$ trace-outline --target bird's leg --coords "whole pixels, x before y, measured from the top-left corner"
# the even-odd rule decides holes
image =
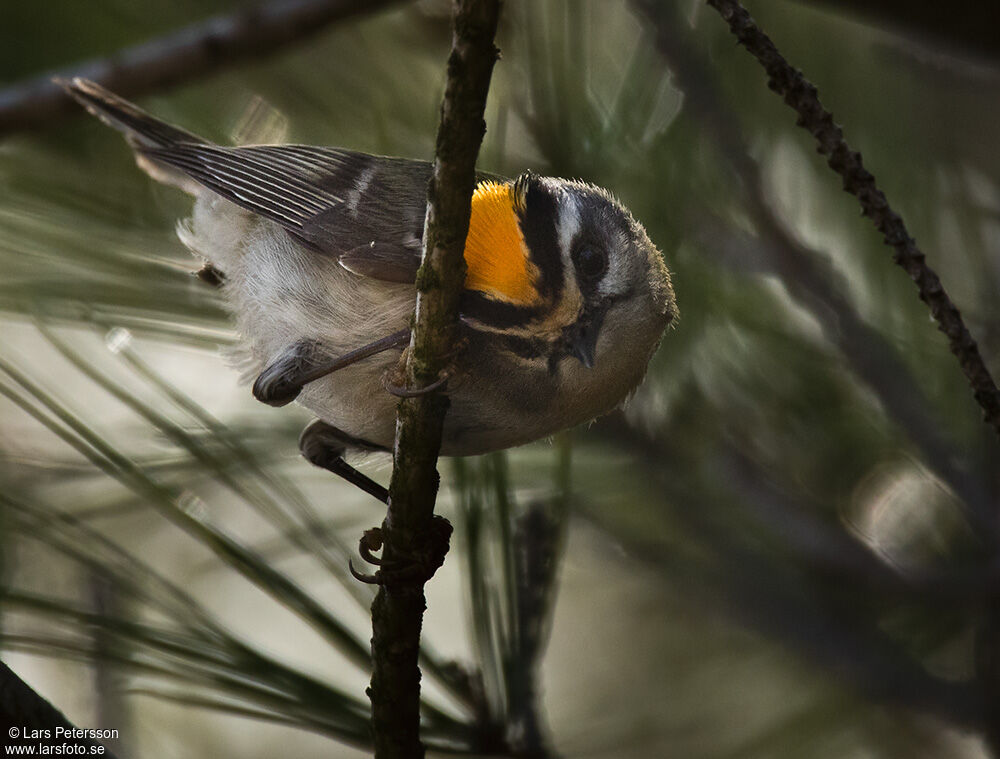
[[[388,563],[373,554],[383,547],[382,528],[376,527],[365,531],[359,542],[359,554],[367,562],[380,568],[373,574],[362,574],[349,565],[352,576],[365,583],[397,585],[427,581],[443,563],[449,547],[452,525],[442,517],[435,515],[431,523],[430,531],[420,543],[421,547]],[[388,490],[345,462],[343,456],[348,449],[384,450],[379,447],[353,437],[321,420],[315,420],[306,427],[300,437],[299,446],[303,456],[313,464],[336,474],[384,503],[388,504]]]
[[[431,523],[430,531],[420,543],[420,548],[400,556],[390,563],[374,555],[383,545],[382,528],[376,527],[365,531],[359,542],[359,554],[368,563],[380,568],[373,574],[362,574],[350,566],[351,573],[360,581],[372,584],[402,584],[427,581],[442,564],[449,547],[452,526],[445,518],[435,515]],[[377,446],[358,439],[321,420],[315,420],[306,427],[299,439],[299,446],[303,456],[313,464],[336,474],[384,503],[388,504],[388,490],[349,465],[343,457],[347,449],[384,450]]]
[[[253,384],[253,394],[258,400],[273,406],[283,406],[293,401],[305,385],[340,369],[381,352],[403,346],[408,342],[410,333],[408,329],[399,331],[354,350],[331,359],[323,352],[321,344],[313,340],[303,340],[288,348],[280,357],[265,368]]]
[[[321,420],[315,420],[304,429],[299,439],[299,447],[302,454],[310,463],[334,473],[385,504],[388,502],[388,490],[347,463],[343,457],[349,448],[375,451],[382,449],[365,441],[354,438],[333,426]]]

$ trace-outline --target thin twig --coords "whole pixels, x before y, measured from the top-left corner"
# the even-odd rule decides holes
[[[119,51],[110,57],[95,59],[16,84],[0,92],[0,136],[45,125],[66,114],[79,111],[63,90],[51,80],[56,76],[68,79],[79,76],[93,81],[123,96],[132,97],[201,77],[248,59],[256,59],[314,35],[331,24],[374,12],[401,0],[280,0],[244,8],[232,14],[215,16],[162,37]]]
[[[454,29],[432,179],[429,185],[423,263],[418,273],[415,320],[406,363],[407,386],[426,389],[444,373],[459,343],[459,297],[463,288],[466,268],[463,256],[475,179],[475,163],[485,130],[484,111],[492,71],[499,54],[494,42],[501,0],[455,0]],[[434,554],[435,518],[433,512],[439,481],[436,465],[448,401],[442,393],[432,392],[400,400],[388,512],[383,528],[383,581],[372,607],[373,637],[373,671],[370,691],[376,759],[414,759],[425,755],[419,736],[419,638],[425,602],[422,580],[393,583],[384,568]]]
[[[111,653],[116,646],[128,647],[127,642],[119,640],[105,628],[99,625],[94,627],[91,634],[95,653],[93,667],[96,726],[112,726],[120,731],[119,748],[127,754],[133,753],[122,747],[122,739],[130,738],[132,733],[129,704],[124,697],[125,678],[121,670],[111,664]],[[121,618],[126,612],[123,596],[114,582],[105,574],[92,571],[86,574],[91,603],[98,618]]]
[[[970,518],[980,525],[992,510],[980,478],[955,464],[953,446],[945,439],[941,423],[933,418],[928,400],[892,344],[862,318],[846,294],[846,286],[827,255],[800,242],[769,202],[761,167],[752,156],[736,115],[721,97],[709,70],[694,50],[680,14],[673,7],[648,0],[633,0],[633,5],[651,21],[655,45],[672,72],[674,83],[685,95],[685,110],[696,120],[741,181],[747,209],[764,244],[757,262],[776,272],[797,302],[813,314],[828,340],[838,348],[854,372],[875,393],[889,418],[903,431],[922,453],[925,464],[946,482],[970,509]],[[740,265],[746,266],[749,249],[746,244],[740,244]]]
[[[860,153],[850,149],[840,128],[819,101],[816,87],[786,61],[766,34],[762,32],[738,0],[707,0],[720,14],[737,38],[765,69],[769,77],[768,86],[780,95],[799,114],[797,124],[808,130],[818,142],[818,151],[828,157],[828,163],[843,179],[844,189],[857,197],[864,215],[869,216],[888,244],[895,249],[894,261],[906,271],[917,286],[920,298],[927,304],[940,329],[947,337],[951,351],[957,357],[988,423],[1000,434],[1000,392],[959,312],[906,228],[902,219],[890,206],[883,192],[877,188],[874,176],[864,168]]]
[[[543,759],[556,756],[547,739],[540,702],[538,682],[540,662],[548,636],[556,587],[556,576],[566,527],[565,514],[542,502],[535,502],[516,521],[512,548],[516,562],[515,569],[517,610],[513,614],[515,621],[515,649],[508,666],[507,734],[514,756],[535,759]]]

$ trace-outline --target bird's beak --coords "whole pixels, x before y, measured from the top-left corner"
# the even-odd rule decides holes
[[[594,368],[596,347],[604,316],[604,308],[594,310],[589,313],[585,312],[567,331],[568,344],[569,352],[580,361],[582,365],[589,369]]]

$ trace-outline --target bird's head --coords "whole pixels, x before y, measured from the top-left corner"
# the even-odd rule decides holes
[[[608,191],[582,182],[538,176],[529,172],[510,182],[483,181],[475,190],[465,254],[468,269],[462,316],[472,328],[501,335],[515,352],[527,359],[545,359],[551,372],[557,371],[565,358],[590,369],[634,355],[645,367],[665,328],[677,313],[669,272],[641,224]]]

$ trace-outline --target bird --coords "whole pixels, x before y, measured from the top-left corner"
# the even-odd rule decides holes
[[[318,417],[301,434],[298,447],[307,460],[344,478],[384,502],[388,491],[346,461],[355,453],[392,450],[398,400],[393,381],[408,349],[432,164],[422,160],[377,156],[347,149],[289,144],[221,146],[160,120],[90,80],[78,78],[57,82],[92,114],[124,134],[140,167],[155,179],[194,195],[193,215],[177,224],[179,239],[203,264],[198,276],[219,287],[238,327],[242,355],[256,377],[251,391],[258,400],[276,407],[296,401]],[[678,316],[670,271],[644,228],[610,192],[592,184],[525,172],[513,178],[477,172],[464,255],[467,271],[460,303],[460,342],[448,373],[435,386],[448,397],[440,454],[465,457],[522,445],[597,418],[622,405],[638,387],[667,328]]]

